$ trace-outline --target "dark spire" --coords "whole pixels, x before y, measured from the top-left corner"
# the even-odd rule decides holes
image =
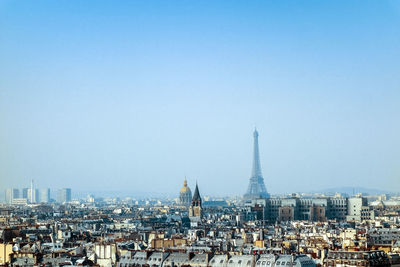
[[[201,199],[197,183],[196,181],[196,186],[193,196],[192,201],[192,205],[197,206],[201,205]]]

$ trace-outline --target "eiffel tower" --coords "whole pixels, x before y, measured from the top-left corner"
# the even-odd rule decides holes
[[[246,194],[244,194],[244,198],[246,199],[269,198],[270,195],[268,193],[265,186],[264,181],[261,170],[259,153],[258,140],[258,133],[256,129],[255,129],[253,134],[254,138],[254,144],[252,173],[250,179],[248,187]]]

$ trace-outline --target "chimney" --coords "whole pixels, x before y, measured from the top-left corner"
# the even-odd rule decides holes
[[[209,262],[212,257],[211,253],[206,253],[206,259],[207,267],[209,264]]]
[[[188,255],[188,259],[189,261],[194,257],[195,253],[193,252],[188,252],[187,255]]]

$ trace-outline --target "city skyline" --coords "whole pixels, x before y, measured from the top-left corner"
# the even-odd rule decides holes
[[[260,160],[258,140],[259,133],[255,127],[253,134],[254,141],[253,142],[252,168],[250,180],[246,191],[242,198],[246,199],[269,198],[270,196],[265,187],[264,181],[260,164]],[[273,195],[280,197],[284,195],[290,195],[294,193],[316,194],[327,194],[327,196],[339,193],[349,196],[353,196],[360,193],[368,195],[391,194],[397,194],[400,192],[386,190],[382,190],[378,188],[346,187],[327,188],[311,191],[298,191],[278,193]],[[176,192],[161,192],[131,191],[129,190],[120,192],[116,191],[109,191],[105,190],[101,191],[92,191],[78,191],[76,194],[76,199],[80,199],[95,195],[98,197],[138,197],[139,199],[149,197],[161,197],[161,199],[165,197],[175,197]],[[30,190],[32,193],[32,189],[36,190],[37,194],[44,189],[48,190],[48,201],[50,201],[50,188],[41,188],[39,189],[34,186],[34,180],[31,180],[30,188],[7,188],[6,191],[15,190],[21,191],[26,190]],[[240,194],[234,194],[226,193],[217,195],[210,194],[206,197],[226,197],[239,196]],[[35,203],[35,202],[39,203],[39,195],[35,201],[32,200],[33,194],[28,192],[29,197],[27,198],[28,202]],[[53,197],[57,196],[57,202],[60,202],[59,197],[60,191],[67,189],[65,188],[58,188],[57,191],[58,191],[57,195],[53,192]],[[71,189],[67,188],[69,190],[69,200],[71,200]],[[187,178],[185,175],[184,183],[187,187]],[[8,192],[6,192],[5,196],[7,200],[7,196]],[[197,187],[197,178],[196,180],[196,189]],[[352,189],[352,193],[348,192]],[[52,191],[55,191],[53,187]]]
[[[197,179],[203,195],[243,195],[251,172],[252,131],[256,125],[261,134],[260,145],[261,163],[268,194],[315,191],[338,187],[361,187],[399,192],[400,110],[399,72],[400,66],[400,5],[394,1],[355,3],[351,1],[295,3],[291,5],[284,2],[152,2],[120,2],[72,3],[68,1],[37,1],[29,3],[3,1],[0,5],[0,124],[0,188],[20,187],[34,178],[39,187],[83,189],[94,192],[102,190],[177,194],[185,175],[192,190]]]

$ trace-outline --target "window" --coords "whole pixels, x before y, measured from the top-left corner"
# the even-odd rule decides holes
[[[240,260],[239,259],[238,264],[241,264],[242,260]]]
[[[276,261],[276,265],[280,265],[280,264],[279,260],[277,263]]]

